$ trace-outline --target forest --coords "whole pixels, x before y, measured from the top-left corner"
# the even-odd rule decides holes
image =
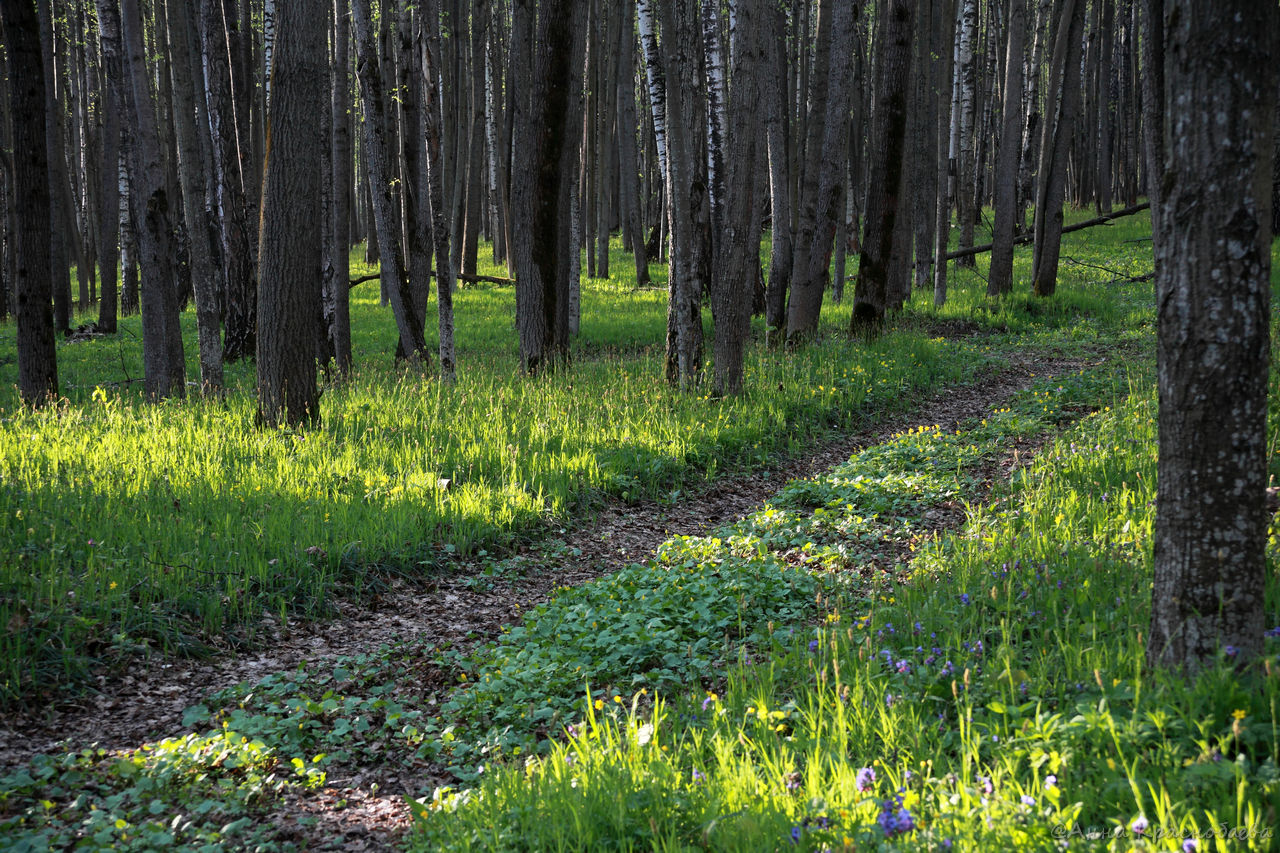
[[[1269,851],[1280,845],[1280,373],[1273,369],[1280,201],[1280,2],[1221,0],[0,0],[0,850],[1066,850]]]

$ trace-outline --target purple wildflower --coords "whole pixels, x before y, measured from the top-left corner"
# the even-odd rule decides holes
[[[809,651],[812,653],[817,651],[820,645],[818,639],[810,640],[809,647]]]
[[[1023,805],[1030,807],[1035,806],[1036,802],[1035,798],[1029,795],[1025,794],[1020,798]]]
[[[1135,834],[1140,836],[1144,834],[1149,827],[1149,822],[1145,816],[1140,816],[1132,822],[1130,826],[1131,829]]]
[[[901,807],[901,800],[885,800],[881,811],[877,818],[877,822],[883,829],[887,838],[891,838],[909,833],[915,829],[914,818],[906,808]]]
[[[877,778],[874,769],[870,767],[863,767],[856,772],[855,783],[858,791],[864,793],[872,789]]]
[[[960,596],[960,600],[962,604],[967,605],[970,603],[970,596],[966,593],[962,593]]]

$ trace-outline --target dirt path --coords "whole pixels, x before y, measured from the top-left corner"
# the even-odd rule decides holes
[[[937,424],[952,426],[981,415],[1041,377],[1063,374],[1103,360],[1035,360],[1023,355],[1013,365],[973,385],[944,389],[921,402],[910,413],[894,416],[868,429],[827,441],[804,455],[785,460],[768,470],[718,479],[674,505],[609,503],[593,521],[562,533],[563,547],[533,546],[512,557],[509,565],[526,568],[514,578],[497,578],[487,589],[476,583],[467,564],[422,586],[395,582],[389,592],[363,605],[341,602],[337,618],[321,623],[289,623],[277,641],[255,652],[200,661],[157,659],[120,676],[99,677],[99,693],[86,695],[77,703],[39,713],[8,716],[0,725],[0,768],[23,763],[35,754],[59,750],[64,742],[78,746],[94,743],[106,749],[133,748],[146,741],[181,732],[182,711],[212,691],[297,667],[301,662],[362,653],[396,639],[419,637],[434,645],[467,646],[496,636],[501,626],[519,619],[519,611],[543,601],[559,586],[580,584],[646,558],[674,532],[696,535],[750,513],[791,480],[812,476],[845,461],[856,451],[912,426]],[[362,795],[358,785],[343,792],[351,816],[357,819]],[[385,812],[388,804],[370,792],[368,807]]]

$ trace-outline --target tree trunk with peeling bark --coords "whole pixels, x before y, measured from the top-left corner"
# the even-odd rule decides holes
[[[1012,291],[1013,259],[1013,243],[1016,221],[1016,191],[1021,144],[1023,55],[1025,42],[1025,9],[1023,0],[1011,0],[1009,18],[1001,132],[995,170],[995,204],[993,226],[993,245],[987,291],[989,296],[1001,295]]]

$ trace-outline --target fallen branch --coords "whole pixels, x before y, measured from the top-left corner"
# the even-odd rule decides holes
[[[471,275],[459,273],[455,277],[459,280],[472,284],[480,282],[486,282],[501,285],[515,285],[515,279],[484,275]],[[379,273],[373,273],[350,279],[348,288],[353,288],[361,284],[381,278]],[[433,269],[430,274],[433,278],[436,273]]]
[[[1113,220],[1133,215],[1150,208],[1149,201],[1123,208],[1123,209],[1064,227],[1061,233],[1066,234],[1109,223]],[[992,250],[993,244],[989,243],[947,253],[945,258],[949,261],[981,254]],[[1029,233],[1015,236],[1013,240],[1014,245],[1024,245],[1033,242],[1033,234]],[[933,264],[933,257],[919,260],[912,266]]]

